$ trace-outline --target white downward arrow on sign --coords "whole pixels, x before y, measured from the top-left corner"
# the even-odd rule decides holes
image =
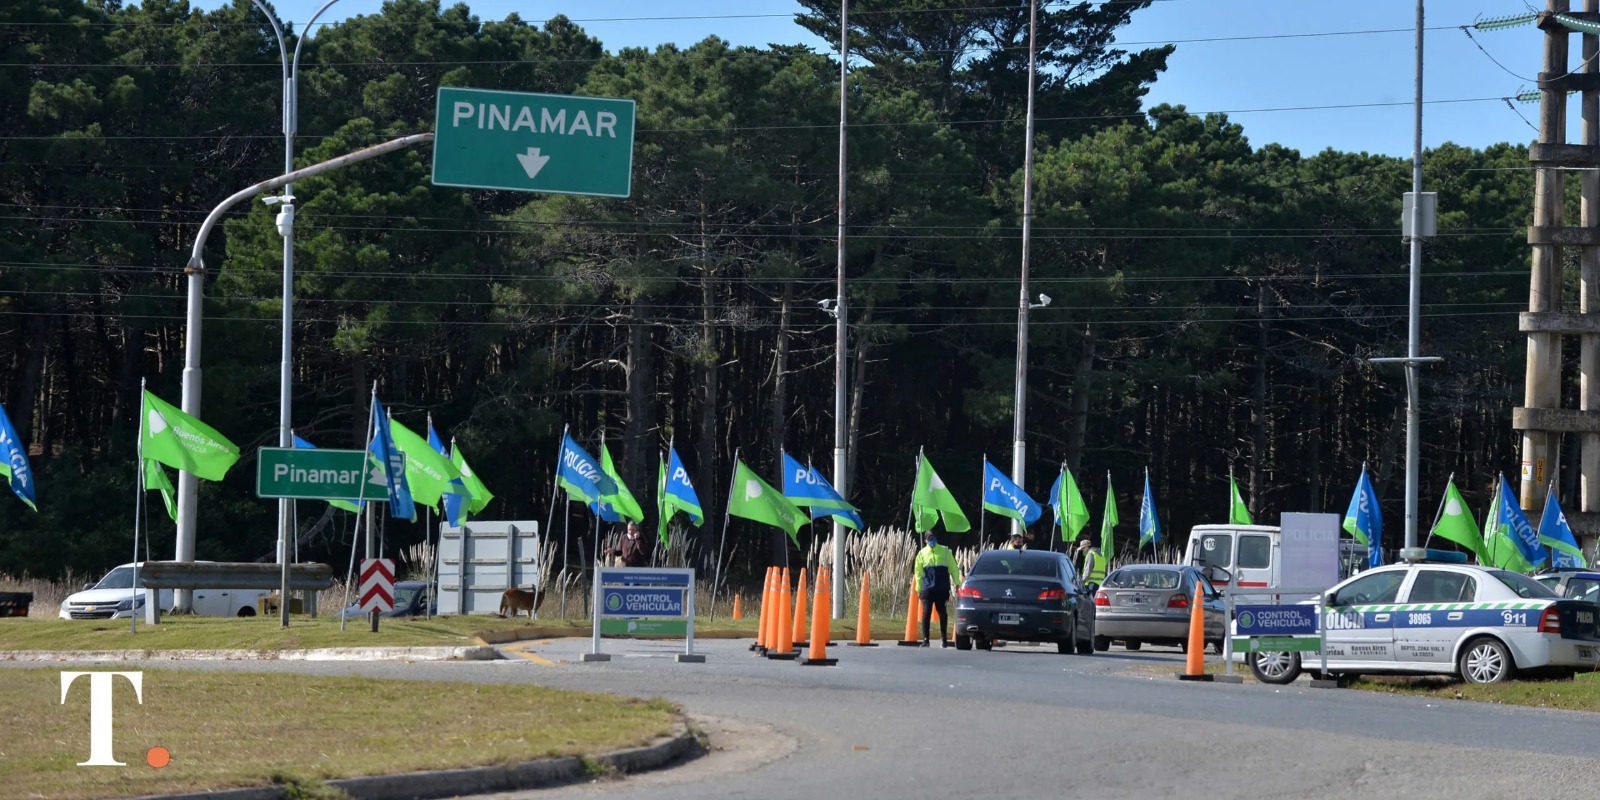
[[[530,146],[525,153],[516,156],[530,179],[535,178],[551,157],[540,154],[540,148]]]

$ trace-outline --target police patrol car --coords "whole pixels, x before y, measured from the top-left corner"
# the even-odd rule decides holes
[[[1419,562],[1389,565],[1364,572],[1335,585],[1323,595],[1328,673],[1350,677],[1363,673],[1452,673],[1471,683],[1496,683],[1512,677],[1520,670],[1547,668],[1571,670],[1600,668],[1600,604],[1562,598],[1532,578],[1509,571],[1460,563]],[[1251,671],[1263,682],[1281,684],[1292,682],[1302,670],[1301,653],[1264,652],[1248,654]],[[1320,666],[1319,655],[1306,653],[1305,664]]]

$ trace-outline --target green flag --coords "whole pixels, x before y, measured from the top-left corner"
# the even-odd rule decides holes
[[[667,480],[667,469],[664,454],[659,454],[658,461],[657,506],[658,518],[658,540],[662,545],[664,549],[668,547],[668,515],[666,511],[665,500]]]
[[[176,522],[176,510],[173,486],[159,463],[154,458],[144,458],[144,464],[145,486],[146,490],[156,490],[160,492],[170,517]]]
[[[728,500],[727,514],[782,528],[798,547],[797,530],[811,520],[807,514],[753,472],[740,460],[736,464],[732,495]]]
[[[472,470],[458,447],[452,442],[452,452],[450,460],[451,464],[457,468],[463,483],[471,494],[471,498],[468,507],[470,513],[475,514],[483,510],[494,497],[494,496]]]
[[[414,502],[419,505],[437,506],[444,494],[460,494],[463,485],[451,483],[455,479],[461,477],[458,469],[442,454],[437,451],[422,437],[391,418],[389,422],[391,435],[396,448],[405,454],[405,476]]]
[[[187,471],[202,479],[220,481],[239,457],[239,448],[212,428],[145,390],[141,409],[140,452],[143,458],[152,459],[173,468]]]
[[[1102,556],[1109,563],[1112,553],[1112,534],[1114,526],[1119,523],[1119,519],[1109,472],[1108,473],[1105,507],[1103,514],[1100,549]]]
[[[635,522],[642,522],[644,518],[642,508],[634,497],[617,471],[604,441],[602,441],[600,456],[602,472],[614,482],[616,492],[609,494],[602,494],[600,499],[611,504],[616,513]]]
[[[1431,533],[1445,539],[1453,541],[1475,554],[1480,563],[1489,563],[1485,553],[1484,542],[1477,524],[1472,517],[1460,493],[1451,480],[1447,483],[1447,487],[1441,513]]]
[[[1086,506],[1086,502],[1070,470],[1063,465],[1062,469],[1061,494],[1057,501],[1065,512],[1062,517],[1061,537],[1063,541],[1071,541],[1088,523],[1090,516]]]
[[[1230,489],[1229,524],[1248,525],[1253,524],[1252,518],[1247,506],[1243,499],[1238,485],[1231,472],[1229,477]]]
[[[924,456],[919,451],[917,473],[912,498],[912,508],[915,530],[919,533],[927,531],[942,519],[946,530],[953,533],[970,531],[970,524],[952,494]]]

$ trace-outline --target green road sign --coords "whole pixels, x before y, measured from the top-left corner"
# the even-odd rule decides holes
[[[436,116],[432,181],[435,185],[551,193],[625,197],[630,195],[635,113],[635,101],[624,99],[511,92],[442,86],[437,93]]]
[[[650,619],[601,617],[601,635],[648,635],[685,636],[687,629],[687,620],[682,618],[674,619]]]
[[[1234,642],[1235,651],[1244,652],[1317,652],[1320,648],[1320,640],[1316,637],[1235,637]]]
[[[307,499],[371,500],[387,501],[387,491],[382,467],[369,459],[366,450],[348,450],[287,448],[264,448],[258,450],[257,494],[261,497]]]

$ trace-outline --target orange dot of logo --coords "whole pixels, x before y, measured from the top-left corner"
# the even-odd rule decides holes
[[[147,752],[146,759],[148,764],[153,767],[159,769],[169,765],[171,758],[170,753],[165,747],[159,746],[150,748]]]

